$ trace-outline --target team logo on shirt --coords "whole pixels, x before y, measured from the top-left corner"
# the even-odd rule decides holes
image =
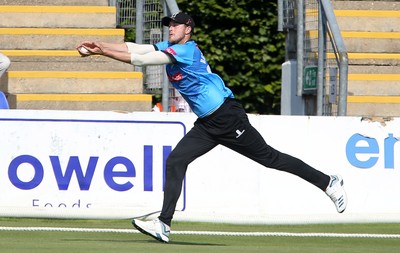
[[[173,54],[171,55],[176,55],[176,52],[171,48],[167,48],[165,51],[168,53]]]
[[[182,77],[182,73],[179,72],[173,75],[168,75],[168,77],[169,81],[174,82],[176,82],[182,80],[183,76]]]

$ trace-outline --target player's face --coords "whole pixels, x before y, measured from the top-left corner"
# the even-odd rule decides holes
[[[184,24],[177,23],[173,21],[171,21],[169,25],[169,42],[173,44],[182,44],[186,42],[190,37],[190,27]]]

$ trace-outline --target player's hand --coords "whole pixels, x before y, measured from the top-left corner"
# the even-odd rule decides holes
[[[84,41],[76,46],[76,48],[79,53],[82,57],[86,57],[88,56],[97,54],[102,55],[103,53],[102,44],[94,41]]]

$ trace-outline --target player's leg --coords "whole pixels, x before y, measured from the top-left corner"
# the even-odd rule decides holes
[[[177,202],[181,193],[183,181],[188,165],[194,160],[207,152],[217,145],[217,143],[205,133],[195,125],[180,141],[167,158],[166,165],[166,178],[164,190],[164,199],[161,213],[157,220],[149,221],[143,221],[135,219],[132,222],[133,226],[143,233],[163,242],[169,242],[169,238],[171,222],[174,214]]]
[[[267,167],[287,172],[296,175],[320,188],[320,189],[325,190],[331,177],[315,169],[299,159],[279,151],[268,145],[259,132],[251,125],[243,108],[239,103],[233,100],[229,102],[229,109],[219,116],[225,120],[219,119],[229,123],[225,125],[228,129],[225,134],[216,136],[217,140],[223,145]]]
[[[227,121],[230,120],[228,126],[232,127],[225,134],[218,137],[218,141],[222,144],[267,167],[290,173],[296,175],[323,190],[331,199],[334,203],[338,212],[343,212],[347,205],[347,198],[343,186],[343,179],[339,175],[329,176],[314,168],[308,164],[297,158],[279,151],[269,146],[261,135],[249,122],[247,115],[239,103],[232,101],[228,111],[221,117],[225,117]]]
[[[240,140],[238,140],[239,145],[233,143],[233,146],[231,143],[227,144],[230,148],[263,165],[266,167],[275,169],[293,174],[305,180],[323,190],[325,190],[329,182],[330,178],[329,176],[317,170],[301,160],[297,158],[279,151],[268,145],[263,138],[255,128],[249,125],[243,135],[246,135]]]
[[[195,125],[180,141],[167,158],[166,167],[166,179],[164,191],[164,198],[162,210],[159,219],[169,226],[173,217],[178,199],[181,193],[183,181],[188,165],[194,160],[200,156],[208,152],[218,144],[199,128]]]
[[[308,164],[297,158],[276,150],[267,144],[259,133],[252,127],[248,127],[244,133],[247,136],[241,141],[239,141],[240,144],[233,145],[230,141],[225,144],[232,149],[267,167],[290,173],[296,175],[314,185],[326,193],[335,205],[337,212],[343,213],[347,206],[347,196],[343,186],[343,178],[339,175],[329,176],[314,168]]]

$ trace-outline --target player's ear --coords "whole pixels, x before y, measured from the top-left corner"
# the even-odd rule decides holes
[[[191,34],[192,32],[192,27],[190,26],[186,26],[186,34]]]

